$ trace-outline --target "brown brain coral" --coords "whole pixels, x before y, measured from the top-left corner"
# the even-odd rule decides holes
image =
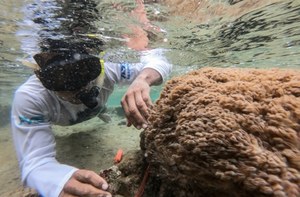
[[[223,68],[204,68],[183,76],[174,78],[167,83],[149,118],[150,126],[144,131],[141,145],[146,152],[147,160],[152,168],[152,174],[162,179],[162,185],[159,196],[300,196],[300,70],[286,70],[274,69],[270,70]]]

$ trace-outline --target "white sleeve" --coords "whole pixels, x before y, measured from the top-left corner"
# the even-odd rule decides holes
[[[172,64],[169,63],[164,55],[165,49],[157,48],[158,49],[148,50],[143,52],[141,58],[141,62],[144,66],[143,69],[146,68],[152,68],[159,72],[162,77],[163,81],[165,81],[167,77],[168,77],[172,70]]]
[[[129,63],[125,62],[119,63],[115,63],[107,62],[105,65],[105,69],[106,75],[109,79],[109,80],[114,82],[112,83],[122,84],[120,85],[126,84],[130,84],[138,75],[144,68],[151,68],[159,72],[164,82],[168,76],[171,72],[172,68],[172,66],[163,55],[164,51],[163,49],[152,49],[154,50],[150,50],[143,52],[142,53],[141,58],[141,62],[139,63]]]
[[[58,163],[54,156],[56,155],[55,148],[55,140],[51,128],[50,123],[47,119],[49,110],[47,110],[43,102],[39,102],[38,98],[33,98],[35,95],[31,96],[26,91],[16,91],[12,107],[12,113],[11,124],[14,143],[21,171],[22,182],[26,185],[37,190],[40,195],[50,197],[57,197],[60,193],[67,180],[68,180],[77,169],[76,168]]]

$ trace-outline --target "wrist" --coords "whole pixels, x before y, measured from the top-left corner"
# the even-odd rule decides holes
[[[162,81],[162,77],[159,72],[154,69],[150,68],[147,68],[143,69],[141,73],[137,76],[137,80],[142,80],[146,82],[149,86],[153,85],[157,85],[161,83]]]

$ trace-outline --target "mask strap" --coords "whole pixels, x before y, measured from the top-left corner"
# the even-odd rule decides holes
[[[97,77],[96,82],[96,83],[98,87],[102,87],[104,82],[105,74],[104,61],[103,57],[105,54],[104,50],[102,53],[101,51],[99,55],[100,57],[101,72],[100,75]]]

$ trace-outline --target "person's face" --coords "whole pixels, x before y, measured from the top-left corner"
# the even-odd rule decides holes
[[[60,98],[65,101],[67,101],[73,104],[82,104],[82,101],[78,98],[78,94],[83,91],[88,91],[96,84],[96,80],[94,80],[79,90],[73,91],[55,91],[55,94]]]

